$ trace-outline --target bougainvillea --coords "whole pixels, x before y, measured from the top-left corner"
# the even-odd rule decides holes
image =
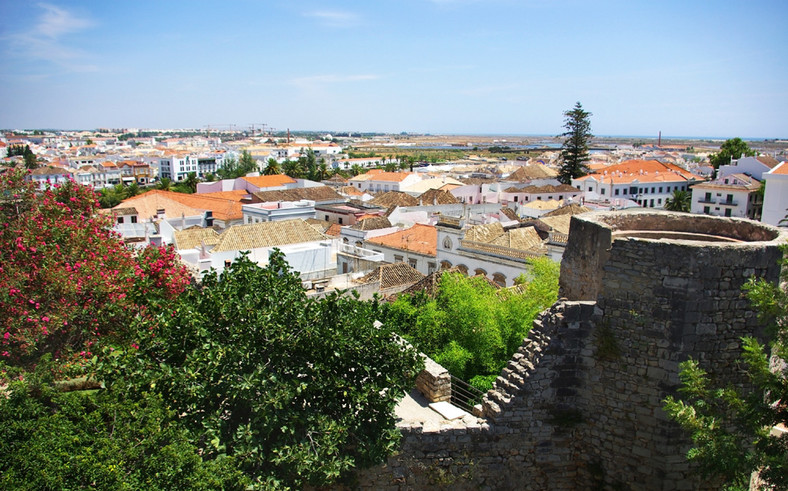
[[[67,361],[91,358],[104,341],[123,339],[126,327],[135,317],[146,316],[149,306],[177,297],[187,284],[188,275],[170,248],[149,248],[137,253],[125,245],[121,238],[112,231],[112,216],[98,214],[99,205],[93,190],[72,181],[37,192],[33,183],[26,180],[24,171],[12,170],[0,175],[0,358],[11,364],[30,365],[44,353],[52,353],[55,358]]]

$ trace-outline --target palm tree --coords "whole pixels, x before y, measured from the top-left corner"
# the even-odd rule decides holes
[[[157,189],[167,191],[171,191],[173,187],[173,186],[172,182],[170,178],[165,177],[160,180],[160,181],[157,187]]]
[[[317,172],[318,181],[321,181],[327,178],[329,174],[329,171],[328,166],[325,161],[321,159],[321,163],[318,165]]]
[[[282,173],[282,169],[278,161],[273,158],[269,158],[266,166],[263,172],[264,175],[276,175]]]
[[[186,178],[183,183],[185,187],[189,190],[190,193],[195,193],[196,191],[197,185],[199,181],[195,172],[189,172]]]
[[[686,212],[690,212],[691,206],[691,195],[689,191],[681,190],[674,190],[672,196],[666,199],[664,209],[669,211]]]

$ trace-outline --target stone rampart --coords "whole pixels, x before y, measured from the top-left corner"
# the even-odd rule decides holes
[[[402,425],[402,449],[383,466],[359,473],[359,487],[367,489],[590,489],[643,489],[654,490],[715,489],[715,483],[698,479],[684,458],[690,441],[662,411],[662,400],[678,388],[678,364],[692,356],[706,369],[736,384],[746,383],[736,364],[741,352],[740,337],[747,335],[762,336],[761,327],[741,289],[751,276],[777,282],[779,275],[778,261],[785,238],[777,229],[748,221],[658,212],[623,212],[574,216],[561,274],[561,292],[565,298],[540,315],[526,339],[476,410],[480,420],[429,427],[416,424]]]

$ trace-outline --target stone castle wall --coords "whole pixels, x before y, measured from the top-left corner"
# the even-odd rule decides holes
[[[731,383],[745,382],[736,367],[742,335],[761,336],[761,328],[741,289],[751,276],[778,281],[780,245],[786,239],[775,229],[740,220],[693,217],[689,224],[683,215],[660,212],[622,213],[575,216],[561,272],[561,292],[566,297],[540,316],[534,327],[477,409],[480,419],[432,427],[404,425],[402,450],[383,466],[359,473],[359,487],[369,489],[429,489],[439,486],[454,489],[603,489],[630,488],[659,490],[715,488],[715,483],[702,481],[692,473],[684,457],[690,441],[662,412],[662,400],[678,388],[678,363],[692,357],[711,373],[724,374]],[[655,240],[655,232],[670,239]]]

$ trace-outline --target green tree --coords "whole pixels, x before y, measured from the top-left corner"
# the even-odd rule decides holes
[[[186,178],[183,182],[184,186],[188,192],[188,194],[192,194],[196,192],[197,185],[199,181],[195,172],[189,172]]]
[[[173,189],[173,184],[170,178],[165,177],[161,179],[156,187],[157,189],[165,191],[172,191]]]
[[[558,264],[546,258],[532,260],[529,278],[520,277],[521,290],[495,289],[482,277],[466,277],[459,273],[443,273],[435,298],[428,298],[424,293],[399,296],[396,301],[384,307],[386,321],[399,327],[405,336],[420,349],[445,367],[454,375],[469,382],[481,390],[487,390],[525,338],[537,314],[557,301],[558,283]]]
[[[264,175],[275,175],[282,174],[282,170],[280,165],[278,161],[274,158],[269,158],[266,166],[263,172]]]
[[[350,173],[354,176],[356,176],[363,173],[363,169],[362,168],[359,164],[355,163],[351,166]]]
[[[322,159],[318,166],[316,173],[317,181],[321,181],[325,179],[329,176],[330,172],[327,164],[324,159]]]
[[[0,400],[0,485],[4,489],[244,489],[250,481],[236,469],[232,458],[203,460],[197,447],[190,441],[188,432],[179,423],[174,412],[158,395],[150,394],[138,400],[112,390],[84,390],[64,392],[62,384],[54,380],[48,357],[40,359],[36,372],[19,373],[4,371],[0,377],[8,390]]]
[[[698,463],[703,475],[721,478],[729,489],[749,489],[750,474],[760,470],[760,477],[774,489],[788,489],[788,437],[775,435],[770,431],[777,425],[788,426],[788,381],[784,368],[772,370],[770,366],[770,354],[777,360],[788,360],[788,292],[785,285],[788,280],[788,269],[784,259],[780,286],[752,278],[745,289],[749,298],[767,324],[771,340],[767,349],[752,337],[743,338],[743,365],[751,383],[748,389],[718,385],[700,366],[697,360],[689,360],[680,364],[681,389],[679,397],[666,397],[665,412],[691,434],[694,445],[687,455],[690,460]]]
[[[721,146],[719,152],[711,155],[709,159],[712,166],[717,169],[722,165],[726,165],[730,164],[732,159],[738,159],[745,156],[752,156],[756,154],[749,146],[747,142],[738,137],[726,140]]]
[[[38,168],[37,159],[35,155],[30,149],[28,145],[26,145],[22,154],[24,159],[25,167],[32,170]]]
[[[233,179],[240,176],[238,163],[235,158],[231,157],[224,159],[222,166],[217,169],[217,174],[220,179]]]
[[[125,191],[126,198],[136,196],[140,194],[141,190],[139,186],[136,181],[135,181],[126,186]]]
[[[669,211],[686,212],[690,212],[691,206],[691,193],[688,191],[678,189],[673,191],[672,195],[665,200],[664,208]]]
[[[578,101],[573,109],[563,113],[565,131],[561,136],[565,137],[561,152],[562,164],[559,171],[558,180],[565,184],[571,184],[571,179],[587,175],[587,168],[585,164],[589,159],[588,145],[590,140],[593,136],[591,132],[590,119],[591,113],[584,110]]]
[[[304,177],[301,165],[298,160],[295,161],[287,159],[282,164],[282,169],[284,174],[295,179]]]
[[[322,300],[307,299],[298,275],[292,272],[280,252],[273,253],[266,268],[260,268],[243,255],[220,275],[213,271],[204,278],[202,288],[187,291],[172,310],[161,314],[154,337],[144,326],[140,329],[139,349],[116,350],[117,364],[109,365],[101,372],[108,387],[136,395],[156,387],[192,434],[205,459],[233,456],[239,467],[261,487],[325,485],[352,469],[380,462],[395,448],[399,436],[392,409],[410,386],[421,362],[416,352],[397,343],[392,328],[372,326],[377,314],[377,304],[333,294]]]
[[[241,177],[253,172],[259,172],[259,167],[256,161],[248,151],[244,150],[242,153],[238,163],[238,175],[233,177]]]

